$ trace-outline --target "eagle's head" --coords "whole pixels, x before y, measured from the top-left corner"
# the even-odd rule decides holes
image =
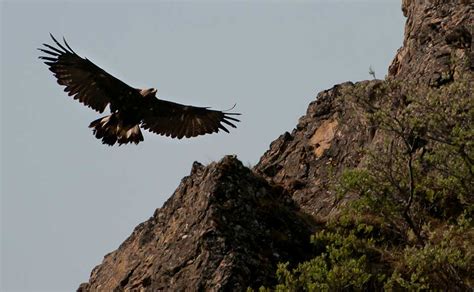
[[[150,95],[155,96],[157,92],[157,89],[153,88],[148,88],[150,89],[142,89],[141,88],[140,93],[142,96],[146,96]]]

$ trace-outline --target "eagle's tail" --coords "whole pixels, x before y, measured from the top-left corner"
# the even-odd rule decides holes
[[[122,121],[116,116],[118,115],[114,113],[114,114],[100,118],[92,122],[88,127],[93,128],[93,132],[96,138],[102,139],[102,144],[113,145],[117,142],[119,145],[134,142],[132,143],[138,144],[139,142],[144,140],[138,124],[134,125],[124,125]]]

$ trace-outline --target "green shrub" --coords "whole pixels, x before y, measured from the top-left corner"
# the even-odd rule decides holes
[[[299,264],[295,269],[290,269],[288,263],[283,263],[279,264],[277,272],[277,277],[279,284],[275,288],[276,291],[330,291],[348,289],[362,290],[373,276],[368,272],[367,257],[365,250],[370,246],[368,240],[362,240],[353,233],[346,235],[335,232],[322,231],[311,237],[312,243],[319,249],[324,251],[322,253],[309,261]]]

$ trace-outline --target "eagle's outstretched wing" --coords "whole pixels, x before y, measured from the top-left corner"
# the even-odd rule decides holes
[[[211,133],[217,132],[221,130],[229,132],[225,126],[236,127],[232,122],[239,122],[239,120],[231,116],[240,115],[239,113],[228,113],[201,107],[197,107],[179,104],[163,100],[158,99],[154,97],[148,97],[147,106],[143,108],[142,117],[142,127],[154,133],[180,139],[184,137],[188,138]]]
[[[65,86],[65,91],[83,104],[99,112],[103,112],[109,103],[113,111],[121,102],[125,98],[140,96],[136,89],[133,88],[108,73],[88,60],[81,57],[73,51],[64,39],[64,46],[60,43],[50,34],[57,47],[46,44],[42,44],[46,47],[37,49],[47,54],[46,56],[40,56],[39,58],[44,60],[44,63],[49,66],[49,70],[53,72],[59,84]]]
[[[54,74],[59,84],[64,86],[67,93],[87,106],[102,113],[110,103],[111,115],[94,120],[90,126],[97,138],[102,139],[105,144],[112,145],[116,143],[123,144],[131,142],[138,143],[143,140],[139,126],[158,134],[180,139],[184,137],[188,138],[220,131],[230,132],[226,127],[237,127],[233,124],[240,121],[233,116],[240,114],[212,110],[208,108],[183,105],[159,99],[155,96],[156,90],[152,88],[139,90],[128,85],[111,75],[88,60],[77,55],[64,40],[64,44],[59,43],[51,34],[51,36],[57,47],[46,44],[39,50],[48,55],[40,57]]]

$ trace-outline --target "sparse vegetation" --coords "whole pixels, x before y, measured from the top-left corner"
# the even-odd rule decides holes
[[[372,79],[376,79],[375,71],[373,70],[372,66],[369,66],[369,72],[368,70],[369,75],[370,75],[374,78]]]

